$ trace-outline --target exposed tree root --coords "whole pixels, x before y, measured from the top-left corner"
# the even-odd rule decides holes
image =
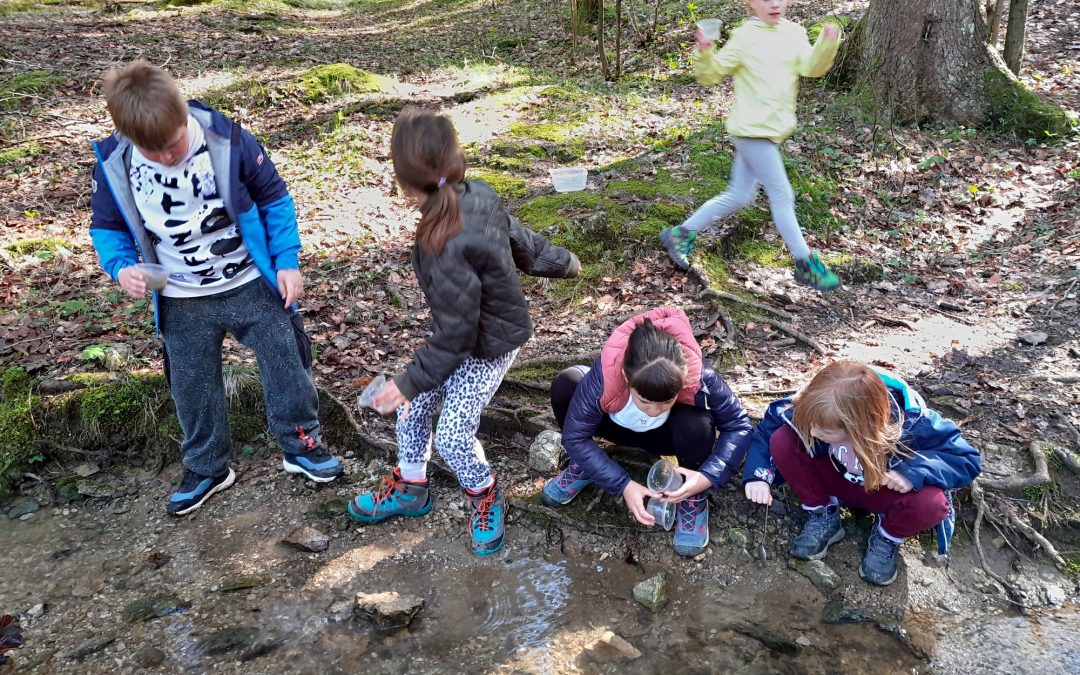
[[[1071,449],[1059,448],[1055,446],[1053,450],[1065,466],[1074,474],[1080,475],[1080,461]],[[1074,447],[1080,450],[1080,431],[1069,421],[1067,417],[1059,413],[1052,414],[1058,421],[1059,425],[1067,431],[1071,435]]]
[[[821,355],[825,355],[826,351],[822,345],[812,338],[799,331],[789,324],[776,320],[767,320],[769,325],[806,344],[817,353]]]
[[[771,314],[785,320],[790,320],[794,318],[792,314],[781,309],[727,292],[712,289],[706,272],[699,266],[692,263],[687,271],[690,277],[704,288],[698,296],[706,300],[722,300],[728,302],[752,307],[763,313]]]
[[[1048,484],[1051,482],[1046,457],[1040,446],[1040,441],[1032,441],[1028,448],[1034,462],[1035,471],[1027,476],[996,479],[997,478],[980,478],[979,481],[984,488],[1012,492],[1018,492],[1030,487]]]
[[[1066,563],[1062,556],[1058,553],[1054,546],[1040,533],[1028,524],[1021,518],[1014,513],[1008,512],[1007,515],[1012,525],[1026,537],[1045,552],[1055,563],[1060,571],[1065,569]]]
[[[985,502],[985,495],[978,479],[971,484],[971,495],[977,506],[977,513],[973,528],[973,538],[982,568],[986,574],[1005,589],[1011,600],[1026,609],[1026,604],[1022,603],[1021,596],[1013,586],[989,567],[981,542],[980,532],[984,516],[988,521],[993,522]]]

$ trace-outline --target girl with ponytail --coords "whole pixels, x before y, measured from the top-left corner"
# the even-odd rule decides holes
[[[522,345],[532,336],[532,325],[519,281],[519,271],[536,276],[563,278],[575,277],[580,269],[576,256],[526,228],[506,211],[496,193],[482,180],[465,180],[465,161],[450,120],[418,109],[405,109],[394,124],[390,145],[395,177],[404,194],[419,206],[420,216],[410,260],[431,314],[430,336],[402,372],[389,381],[373,403],[378,410],[397,411],[398,464],[376,489],[359,495],[349,503],[349,514],[359,522],[374,523],[396,516],[423,516],[433,508],[425,469],[433,447],[454,471],[472,506],[470,522],[471,549],[478,555],[496,554],[504,544],[504,501],[476,435],[482,410],[491,399]],[[441,413],[432,439],[432,417],[441,405]]]

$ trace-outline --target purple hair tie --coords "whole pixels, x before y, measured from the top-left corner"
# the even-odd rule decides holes
[[[446,177],[440,177],[437,184],[437,188],[439,188],[443,187],[446,183],[447,182]]]

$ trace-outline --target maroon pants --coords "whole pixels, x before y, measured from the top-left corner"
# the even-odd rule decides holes
[[[770,451],[778,470],[790,485],[805,507],[826,506],[834,496],[847,505],[884,515],[883,529],[890,535],[897,538],[907,538],[934,527],[946,517],[948,506],[943,490],[935,486],[924,486],[921,490],[902,493],[883,487],[872,493],[867,493],[862,486],[851,483],[838,472],[828,457],[810,458],[793,429],[784,425],[774,433],[770,440]]]

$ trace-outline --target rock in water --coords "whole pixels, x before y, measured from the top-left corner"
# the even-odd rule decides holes
[[[201,641],[202,648],[208,655],[217,655],[240,649],[249,649],[255,645],[261,636],[261,632],[258,628],[245,626],[235,626],[221,629],[213,633]]]
[[[175,596],[167,593],[160,593],[135,600],[127,605],[123,611],[123,617],[127,623],[135,623],[148,621],[182,611],[191,607],[191,603],[182,601]]]
[[[557,470],[563,451],[561,440],[561,435],[558,431],[546,430],[536,436],[530,447],[528,463],[530,468],[538,472],[546,474]]]
[[[144,645],[134,653],[134,661],[141,667],[145,669],[150,669],[158,667],[165,661],[166,655],[158,648],[148,645]]]
[[[597,663],[628,661],[641,657],[641,652],[626,640],[610,631],[606,631],[602,636],[584,648],[584,653]]]
[[[838,587],[840,582],[839,576],[821,560],[813,560],[807,561],[803,560],[791,559],[788,566],[794,569],[807,578],[823,593]]]
[[[407,626],[413,619],[425,606],[425,599],[416,596],[402,595],[392,591],[380,593],[356,593],[356,609],[358,614],[374,620],[383,628]]]
[[[16,505],[8,511],[8,517],[13,520],[35,512],[39,510],[40,506],[35,500],[27,500]]]
[[[657,613],[665,606],[668,600],[667,593],[667,572],[661,573],[634,586],[633,593],[635,600],[652,612]]]
[[[302,526],[294,530],[283,539],[283,543],[287,544],[299,549],[314,552],[321,552],[326,550],[329,545],[329,537],[315,529],[309,526]]]

